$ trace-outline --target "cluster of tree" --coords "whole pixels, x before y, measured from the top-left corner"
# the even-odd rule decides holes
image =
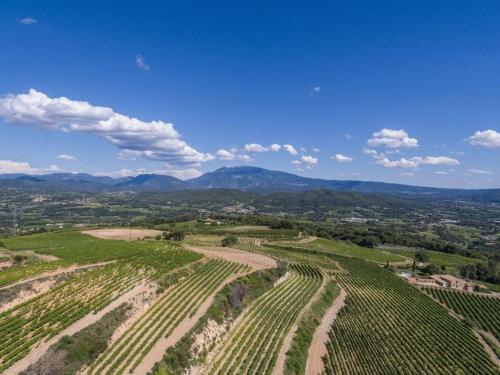
[[[482,263],[471,264],[465,265],[460,267],[460,272],[463,277],[476,280],[483,281],[496,284],[500,284],[500,263],[494,260],[490,259],[487,263],[480,262]]]
[[[164,232],[163,233],[163,238],[166,240],[182,241],[185,237],[185,235],[186,235],[184,231],[166,231]]]
[[[229,236],[224,237],[221,242],[222,246],[225,247],[229,247],[233,246],[238,243],[238,239],[237,237],[233,235],[229,235]]]

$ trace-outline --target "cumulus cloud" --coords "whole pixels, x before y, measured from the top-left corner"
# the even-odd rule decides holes
[[[438,175],[448,175],[448,172],[444,171],[436,171],[435,174]]]
[[[282,146],[278,144],[273,144],[269,146],[269,150],[273,152],[279,152],[281,150]]]
[[[296,154],[297,156],[298,152],[293,145],[289,144],[285,144],[284,146],[283,144],[283,149],[290,154],[295,156]]]
[[[492,172],[488,170],[485,170],[474,168],[470,169],[468,169],[465,174],[468,175],[491,175],[492,173]]]
[[[10,94],[0,98],[0,117],[12,124],[19,124],[47,130],[93,134],[104,138],[123,152],[130,153],[144,158],[168,163],[172,169],[179,170],[187,168],[199,168],[202,163],[215,159],[213,155],[200,152],[188,145],[182,138],[171,123],[166,123],[162,121],[144,121],[117,113],[108,107],[94,106],[87,102],[72,100],[65,97],[51,98],[41,92],[32,89],[26,94]]]
[[[0,174],[25,174],[34,175],[48,173],[60,172],[62,170],[56,165],[52,165],[47,168],[37,168],[30,165],[32,164],[25,162],[18,162],[10,160],[0,160]]]
[[[383,146],[390,148],[411,148],[418,147],[418,140],[414,138],[409,137],[408,133],[402,129],[397,130],[385,128],[381,130],[372,134],[372,138],[367,141],[367,144],[372,147]]]
[[[318,153],[322,151],[318,148],[313,148],[312,151],[316,153]]]
[[[147,71],[150,70],[150,67],[145,61],[141,54],[137,54],[136,57],[136,65],[140,68]]]
[[[493,130],[489,129],[484,131],[476,131],[472,136],[467,139],[469,143],[475,146],[480,146],[490,148],[500,148],[500,132]]]
[[[312,88],[310,92],[310,95],[313,96],[319,95],[321,92],[321,88],[320,86],[316,86]]]
[[[352,162],[353,158],[352,157],[346,156],[342,154],[335,154],[335,155],[331,157],[331,159],[341,163],[348,163]]]
[[[293,165],[297,167],[301,167],[302,166],[308,169],[310,169],[315,166],[318,162],[318,158],[313,157],[308,155],[304,155],[299,159],[291,161]]]
[[[245,162],[249,162],[253,160],[249,155],[247,155],[241,154],[243,155],[238,155],[238,160]]]
[[[67,154],[61,154],[56,157],[59,159],[69,161],[77,162],[78,160],[78,158],[74,156]]]
[[[236,154],[230,151],[223,149],[219,149],[215,154],[219,159],[224,160],[235,160],[236,158]]]
[[[417,168],[422,165],[459,165],[460,163],[458,160],[444,156],[427,156],[423,157],[415,156],[417,157],[405,158],[401,158],[397,160],[390,160],[386,157],[377,160],[375,163],[382,166],[386,168]]]
[[[346,140],[350,140],[354,137],[349,133],[345,133],[344,136],[344,137]]]
[[[269,151],[269,148],[255,143],[250,143],[252,144],[245,144],[244,148],[245,152],[250,153],[260,153]]]
[[[381,159],[385,158],[385,154],[384,153],[380,153],[373,149],[363,148],[363,153],[375,159]]]
[[[20,24],[25,25],[33,25],[38,23],[39,22],[35,19],[30,17],[27,17],[20,20],[19,21]]]

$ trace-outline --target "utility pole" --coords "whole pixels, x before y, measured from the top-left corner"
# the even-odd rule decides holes
[[[20,208],[19,210],[15,205],[12,212],[13,216],[13,227],[12,231],[13,237],[16,237],[17,235],[18,217],[22,212]]]

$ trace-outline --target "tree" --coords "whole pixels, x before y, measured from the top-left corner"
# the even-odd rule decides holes
[[[164,239],[168,240],[181,241],[185,238],[185,232],[181,231],[174,231],[172,232],[163,232],[163,235]]]
[[[425,263],[429,261],[429,257],[424,251],[418,250],[420,251],[416,251],[415,256],[416,261],[423,263]]]
[[[237,242],[238,244],[238,238],[232,235],[231,235],[222,239],[221,243],[223,247],[229,247],[235,245]]]

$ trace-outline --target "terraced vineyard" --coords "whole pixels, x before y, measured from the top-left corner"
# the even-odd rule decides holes
[[[150,252],[145,256],[126,262],[122,260],[80,274],[42,294],[0,314],[0,335],[2,339],[0,343],[0,372],[4,371],[14,363],[27,355],[35,344],[59,333],[89,313],[99,311],[142,281],[151,280],[168,271],[188,263],[201,256],[181,249],[177,246],[170,245]]]
[[[45,272],[76,264],[80,265],[119,260],[128,261],[139,260],[146,262],[151,253],[159,248],[158,242],[140,241],[103,240],[77,232],[57,232],[55,233],[45,233],[5,239],[5,246],[11,250],[32,250],[38,253],[54,256],[60,259],[56,261],[42,262],[31,265],[12,267],[1,272],[0,277],[0,287],[8,285],[24,279],[40,275]]]
[[[215,246],[213,247],[221,246],[222,240],[227,236],[221,235],[215,235],[209,234],[211,235],[190,235],[185,238],[186,242],[195,245]],[[242,237],[238,236],[238,240],[240,244],[257,245],[261,240],[257,238],[247,237]]]
[[[292,265],[289,272],[289,276],[281,283],[255,301],[248,310],[234,326],[226,338],[213,362],[212,368],[207,372],[211,375],[218,374],[271,374],[274,367],[285,336],[303,308],[319,288],[322,282],[322,275],[316,267],[302,265]]]
[[[325,359],[326,374],[498,374],[498,370],[492,362],[468,326],[450,315],[446,309],[418,290],[391,273],[376,265],[359,259],[335,257],[342,268],[348,272],[337,272],[337,280],[347,291],[346,304],[337,317],[330,333],[330,341],[328,345],[328,355]]]
[[[182,320],[194,314],[200,306],[223,282],[226,278],[243,270],[248,271],[246,267],[233,263],[221,260],[211,260],[197,270],[190,276],[178,284],[167,290],[149,310],[138,320],[115,342],[97,360],[85,373],[89,374],[121,374],[129,372],[133,372],[158,341],[169,336]]]
[[[434,298],[445,305],[456,313],[465,318],[478,328],[491,333],[500,341],[500,298],[487,296],[475,295],[468,293],[438,288],[424,288],[425,291]]]

